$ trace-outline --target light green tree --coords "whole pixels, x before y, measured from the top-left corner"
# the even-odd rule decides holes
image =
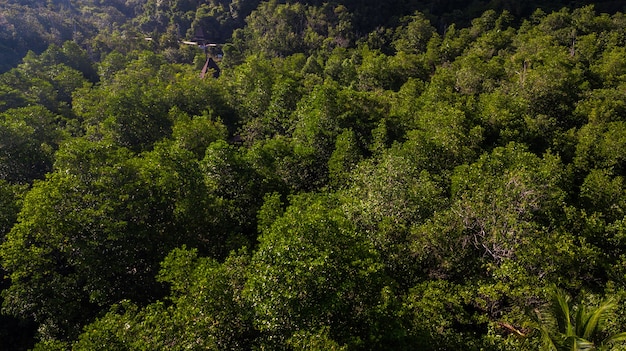
[[[395,335],[392,331],[397,322],[391,311],[384,308],[395,298],[392,288],[388,287],[379,257],[373,247],[346,217],[341,209],[337,207],[338,199],[331,195],[301,195],[290,198],[291,205],[262,233],[258,250],[253,254],[246,286],[245,295],[254,309],[254,324],[261,333],[261,343],[270,349],[284,349],[289,340],[296,346],[302,342],[302,337],[310,338],[323,331],[324,343],[330,347],[332,339],[339,344],[347,344],[353,347],[363,347],[369,342],[366,348],[375,348],[379,345],[384,345],[385,338],[393,339]]]

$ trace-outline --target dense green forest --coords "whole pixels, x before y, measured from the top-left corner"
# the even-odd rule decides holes
[[[449,1],[69,0],[0,0],[0,245],[1,281],[0,350],[626,350],[626,5],[621,1]],[[206,53],[183,42],[199,32],[219,46],[207,50],[220,66],[219,77],[199,79]]]

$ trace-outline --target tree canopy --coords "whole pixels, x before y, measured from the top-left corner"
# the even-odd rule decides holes
[[[0,272],[0,348],[12,350],[225,350],[540,350],[581,349],[620,350],[625,348],[626,303],[626,15],[620,2],[458,1],[322,1],[189,0],[55,1],[0,1]],[[209,57],[219,66],[220,73],[200,78],[200,70]],[[203,49],[185,44],[201,33],[212,45]]]

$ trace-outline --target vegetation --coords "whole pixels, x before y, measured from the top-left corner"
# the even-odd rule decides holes
[[[608,336],[603,339],[597,339],[602,336],[602,328],[607,318],[616,306],[615,301],[611,300],[601,301],[597,307],[588,308],[584,305],[577,305],[572,309],[569,297],[562,291],[558,290],[553,293],[553,299],[551,307],[544,312],[538,312],[540,320],[542,336],[544,340],[544,347],[549,350],[601,350],[610,349],[613,343],[626,340],[626,332],[622,332]]]
[[[9,1],[0,1],[0,238],[1,290],[0,346],[14,350],[181,350],[186,349],[253,350],[626,350],[626,68],[626,8],[618,2],[452,1],[261,1],[249,0]],[[183,43],[199,31],[219,44],[219,78],[198,78],[206,54]]]

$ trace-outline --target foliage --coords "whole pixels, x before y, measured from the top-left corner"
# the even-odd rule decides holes
[[[142,309],[128,301],[124,301],[112,307],[106,315],[87,327],[79,339],[72,347],[76,350],[102,350],[121,349],[125,350],[154,349],[162,349],[183,350],[193,348],[216,350],[245,350],[250,348],[254,333],[250,320],[250,307],[241,297],[244,270],[247,265],[248,259],[245,254],[231,255],[222,266],[211,259],[197,257],[197,251],[183,248],[173,250],[164,260],[158,279],[170,283],[172,294],[170,303],[157,302]]]
[[[197,163],[185,151],[163,146],[141,157],[133,157],[127,149],[75,139],[58,152],[54,171],[46,179],[35,184],[24,200],[19,222],[8,235],[1,249],[4,267],[9,271],[12,284],[4,293],[6,308],[16,315],[25,317],[30,316],[47,328],[46,333],[50,336],[63,336],[76,335],[79,324],[92,319],[98,306],[107,306],[123,298],[130,298],[138,302],[145,302],[161,296],[163,289],[154,279],[158,264],[172,248],[186,243],[218,253],[222,237],[208,228],[211,219],[208,213],[209,205],[202,196],[203,183]]]
[[[626,118],[626,17],[620,2],[402,1],[114,0],[5,1],[0,1],[0,248],[2,312],[0,319],[0,342],[19,350],[102,349],[409,350],[416,349],[523,350],[573,348],[619,349],[626,320],[626,307],[617,303],[626,297]],[[212,44],[205,52],[220,66],[220,76],[202,79],[197,74],[206,57],[202,50],[183,42],[201,35]],[[575,305],[558,288],[581,298]],[[555,297],[545,293],[558,287]]]
[[[267,348],[283,348],[285,342],[294,337],[298,331],[316,331],[327,327],[332,340],[356,346],[364,342],[381,342],[386,335],[386,330],[394,325],[379,325],[376,321],[377,305],[383,303],[381,293],[387,288],[385,278],[381,271],[382,266],[375,251],[338,209],[332,207],[333,197],[303,195],[291,199],[291,206],[261,235],[259,247],[252,258],[245,293],[254,308],[255,325],[264,335]]]
[[[602,300],[597,306],[589,307],[585,304],[571,305],[571,299],[564,291],[556,289],[552,293],[550,305],[543,311],[538,311],[537,313],[541,328],[542,339],[546,350],[600,350],[611,349],[613,343],[624,343],[626,339],[626,331],[610,335],[603,334],[603,328],[606,320],[618,304],[612,299]]]
[[[45,174],[51,171],[55,152],[66,135],[60,125],[60,118],[42,106],[34,106],[11,109],[0,114],[0,137],[2,141],[2,148],[0,148],[0,179],[15,183],[28,183],[34,180],[43,178]]]

